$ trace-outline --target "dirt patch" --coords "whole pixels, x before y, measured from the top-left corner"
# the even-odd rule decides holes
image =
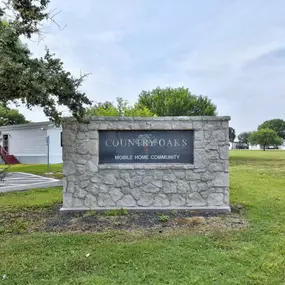
[[[112,211],[104,213],[97,213],[93,211],[78,213],[59,213],[60,205],[54,205],[46,208],[30,208],[14,210],[5,210],[0,213],[0,233],[12,233],[17,234],[31,232],[101,232],[109,230],[122,230],[129,231],[142,230],[158,232],[181,229],[190,229],[202,231],[235,229],[242,229],[247,227],[247,223],[236,209],[232,214],[224,214],[216,215],[212,213],[207,213],[199,214],[193,211],[175,212],[142,212]],[[241,209],[240,205],[238,208]]]

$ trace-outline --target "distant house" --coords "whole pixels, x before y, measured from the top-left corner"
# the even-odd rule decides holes
[[[246,149],[248,148],[247,144],[242,143],[237,141],[233,142],[230,142],[229,145],[229,149]]]
[[[0,152],[2,163],[13,164],[17,163],[32,164],[43,164],[47,163],[48,157],[51,164],[62,162],[61,131],[62,131],[61,127],[57,127],[51,122],[37,122],[33,123],[5,126],[0,127]]]
[[[254,150],[261,150],[262,148],[262,146],[258,145],[251,145],[250,143],[249,148],[249,149]],[[285,150],[285,141],[284,139],[282,145],[278,146],[278,149],[283,150]],[[273,146],[269,146],[265,149],[274,149],[277,147]]]
[[[240,143],[236,142],[229,142],[229,149],[236,149],[238,144]]]
[[[280,147],[279,145],[279,149],[284,150],[285,150],[285,140],[283,140],[283,143]]]

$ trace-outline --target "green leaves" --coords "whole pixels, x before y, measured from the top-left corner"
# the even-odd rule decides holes
[[[229,140],[230,142],[234,142],[235,138],[236,138],[235,129],[234,129],[231,127],[229,127]]]
[[[0,104],[5,105],[12,103],[24,103],[28,109],[35,106],[42,107],[46,116],[53,121],[59,123],[62,115],[58,107],[63,106],[68,107],[74,117],[81,118],[84,114],[85,106],[91,104],[91,102],[84,93],[79,90],[84,78],[88,75],[84,75],[77,78],[73,77],[70,72],[64,70],[63,62],[47,49],[44,57],[38,58],[32,58],[29,49],[21,43],[18,36],[23,35],[29,37],[34,33],[39,31],[39,26],[41,21],[48,16],[45,10],[49,1],[47,0],[36,1],[24,0],[14,0],[9,2],[8,8],[16,15],[15,20],[8,23],[0,20]]]
[[[281,119],[274,119],[266,121],[265,122],[261,124],[258,128],[258,130],[263,129],[270,129],[274,130],[277,134],[279,136],[285,139],[285,121]]]
[[[0,126],[13,125],[17,124],[21,124],[28,123],[23,114],[19,113],[20,112],[16,109],[12,109],[5,107],[0,106]]]
[[[265,147],[270,145],[274,145],[278,146],[282,144],[283,141],[282,138],[277,135],[276,132],[270,129],[261,129],[257,131],[251,133],[248,139],[251,144],[256,145],[258,144],[263,146],[264,151],[265,149]]]
[[[142,107],[136,104],[134,106],[130,106],[127,101],[122,99],[123,98],[118,97],[117,99],[117,103],[116,105],[111,102],[107,101],[103,103],[99,103],[88,109],[87,108],[86,115],[89,116],[112,116],[139,117],[150,117],[155,115],[149,110],[145,107]]]
[[[216,106],[212,103],[210,99],[205,96],[197,96],[191,93],[188,89],[183,87],[179,88],[174,88],[168,87],[164,89],[158,87],[150,91],[142,91],[139,95],[138,105],[142,107],[146,107],[152,112],[159,116],[212,116],[216,115]]]
[[[244,143],[244,144],[248,145],[248,139],[251,133],[252,132],[245,132],[241,133],[238,137],[238,139],[240,143]]]

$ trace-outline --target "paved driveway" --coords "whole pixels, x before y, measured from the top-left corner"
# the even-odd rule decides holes
[[[0,182],[0,193],[3,192],[7,192],[20,191],[32,189],[37,188],[42,188],[58,186],[62,186],[62,181],[56,179],[44,177],[36,175],[25,173],[20,172],[16,172],[14,173],[8,173],[3,183]]]

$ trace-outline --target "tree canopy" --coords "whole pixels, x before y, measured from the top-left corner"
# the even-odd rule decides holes
[[[137,116],[138,117],[150,117],[155,115],[149,110],[145,107],[138,106],[137,104],[133,106],[129,105],[128,101],[125,100],[119,97],[118,96],[116,104],[113,103],[108,101],[101,103],[96,104],[86,110],[86,115],[89,116],[118,116],[133,117]]]
[[[248,145],[249,141],[248,139],[251,133],[252,132],[242,132],[242,133],[238,135],[238,138],[239,142],[244,144]]]
[[[0,106],[0,126],[13,125],[20,124],[24,124],[29,122],[26,120],[24,115],[20,113],[17,109],[11,109],[6,107]]]
[[[285,121],[281,119],[271,119],[273,120],[268,120],[262,123],[258,128],[258,130],[263,129],[269,129],[274,130],[277,134],[279,136],[285,139]]]
[[[20,38],[22,36],[29,38],[34,34],[40,32],[40,26],[42,21],[50,17],[47,11],[49,0],[13,0],[6,3],[5,9],[0,9],[0,105],[7,105],[10,103],[21,103],[25,104],[27,108],[38,106],[42,107],[44,112],[47,117],[54,121],[60,121],[61,114],[58,108],[60,106],[67,106],[75,118],[80,118],[84,115],[85,105],[91,105],[90,101],[84,93],[80,91],[80,87],[86,75],[83,75],[78,78],[72,76],[70,72],[64,70],[63,62],[47,49],[45,56],[38,58],[32,58],[32,55],[28,48],[21,43]],[[12,13],[12,20],[4,21],[6,13]]]
[[[262,146],[264,151],[265,151],[265,148],[271,145],[273,145],[277,146],[281,145],[283,141],[282,138],[277,135],[276,132],[270,129],[261,129],[257,131],[251,133],[248,139],[251,144],[256,145],[258,144]]]
[[[174,88],[168,87],[163,89],[158,87],[150,91],[143,91],[139,94],[138,103],[139,106],[148,108],[150,111],[158,116],[212,116],[216,115],[216,107],[207,96],[198,96],[193,94],[186,88],[182,87],[178,88]]]
[[[234,129],[231,127],[229,127],[229,140],[230,142],[234,142],[234,141],[236,137],[235,129]]]

